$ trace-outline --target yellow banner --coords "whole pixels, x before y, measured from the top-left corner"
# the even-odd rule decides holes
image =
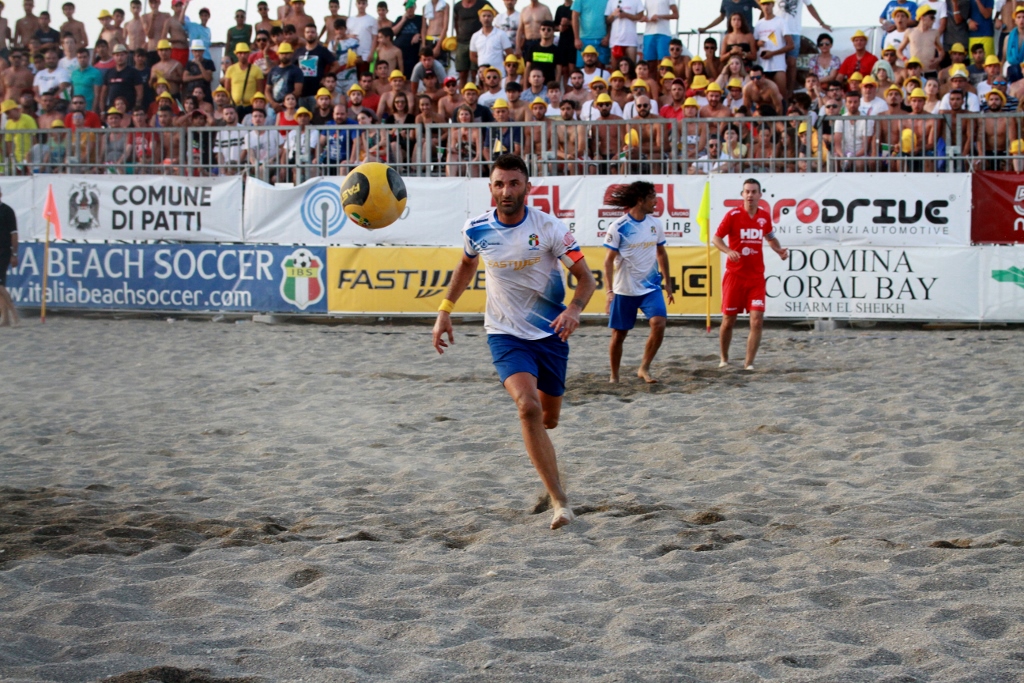
[[[462,257],[462,249],[446,247],[365,247],[355,248],[329,247],[328,252],[328,310],[333,313],[366,313],[387,314],[410,313],[434,313],[442,300],[453,272]],[[710,278],[705,262],[706,254],[704,247],[668,247],[671,280],[676,302],[668,307],[669,315],[704,316],[708,284],[712,289],[712,313],[717,314],[721,307],[719,254],[713,248]],[[602,247],[587,247],[582,249],[598,284],[598,289],[584,313],[603,314],[605,303],[604,259],[608,251]],[[469,287],[456,304],[456,313],[483,313],[485,304],[485,274],[482,263]],[[576,280],[569,274],[566,303],[571,300]]]

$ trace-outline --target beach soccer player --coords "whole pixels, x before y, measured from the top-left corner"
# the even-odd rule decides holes
[[[16,216],[12,207],[0,201],[0,326],[18,325],[19,321],[18,313],[9,293],[6,288],[6,279],[8,267],[18,267],[18,237]]]
[[[637,181],[627,185],[619,185],[612,193],[608,204],[626,209],[626,213],[609,227],[604,244],[608,252],[604,263],[605,279],[608,284],[606,310],[610,315],[609,326],[612,330],[609,349],[611,370],[609,382],[618,383],[624,340],[636,322],[638,311],[643,311],[648,321],[650,330],[637,376],[649,383],[658,382],[650,373],[650,366],[663,341],[667,315],[665,298],[662,292],[662,283],[669,283],[669,264],[663,225],[660,219],[653,215],[658,200],[653,183]],[[666,287],[669,304],[674,302],[672,291]]]
[[[759,206],[762,195],[760,183],[755,179],[751,178],[744,181],[742,189],[743,206],[731,210],[726,214],[712,239],[714,245],[728,257],[722,287],[722,321],[720,331],[720,367],[728,366],[729,350],[737,315],[748,311],[750,315],[750,334],[747,342],[744,369],[750,371],[754,369],[753,363],[761,340],[766,297],[763,251],[765,241],[781,259],[787,259],[788,251],[782,247],[775,235],[769,212]],[[728,246],[723,239],[728,237]]]
[[[531,187],[527,167],[520,157],[506,153],[493,162],[489,185],[496,208],[468,221],[463,229],[464,253],[453,274],[433,329],[433,346],[441,355],[454,338],[450,312],[475,276],[479,260],[483,258],[487,284],[486,293],[485,326],[494,364],[504,387],[516,403],[526,450],[546,489],[554,511],[550,527],[555,530],[575,520],[560,480],[554,447],[545,430],[557,427],[564,390],[569,347],[566,340],[578,328],[580,316],[597,286],[572,233],[562,221],[524,204]],[[575,276],[577,287],[569,307],[564,306],[565,291],[559,261]]]

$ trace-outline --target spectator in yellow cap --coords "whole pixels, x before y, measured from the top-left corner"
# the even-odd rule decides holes
[[[915,88],[910,94],[907,99],[911,109],[912,118],[901,122],[901,135],[900,148],[902,156],[913,157],[901,164],[901,170],[913,172],[934,171],[934,162],[930,161],[926,164],[923,156],[935,156],[935,148],[938,129],[934,120],[924,118],[927,114],[924,107],[928,97],[922,88]]]
[[[902,6],[893,9],[891,15],[892,19],[890,23],[892,29],[885,34],[882,41],[882,52],[891,48],[895,50],[900,46],[913,20],[911,13],[913,9],[910,5]],[[900,54],[898,58],[901,64],[906,58]]]
[[[581,120],[595,120],[601,116],[601,110],[595,104],[606,96],[611,103],[609,113],[621,118],[623,114],[623,108],[610,97],[603,79],[595,78],[591,83],[590,88],[594,99],[584,101],[580,108],[578,118]]]
[[[326,88],[321,87],[317,92],[315,96],[315,107],[312,111],[312,125],[316,126],[323,125],[332,121],[334,117],[334,110],[333,93]]]
[[[599,60],[599,50],[595,47],[591,45],[584,48],[580,57],[583,63],[581,70],[584,78],[584,87],[588,87],[591,80],[596,77],[600,77],[608,80],[610,76],[608,72],[604,69]]]
[[[501,73],[496,67],[488,66],[484,71],[482,79],[483,86],[478,103],[486,107],[490,107],[499,98],[505,98],[505,93],[502,86],[502,77]]]
[[[265,75],[259,67],[249,62],[250,47],[245,43],[239,43],[234,47],[238,61],[226,70],[225,74],[224,87],[228,90],[232,100],[240,108],[242,117],[251,112],[253,96],[258,92],[265,91]]]
[[[984,102],[987,95],[993,88],[993,84],[997,78],[1001,77],[1002,68],[1002,64],[996,55],[988,55],[985,60],[984,67],[985,79],[976,84],[976,88],[977,94]]]
[[[388,81],[390,90],[381,94],[376,113],[378,119],[382,119],[387,114],[393,113],[393,101],[397,93],[407,91],[407,81],[402,71],[395,69],[389,73]]]
[[[1016,132],[1016,128],[1010,129],[1011,120],[1004,116],[995,116],[983,118],[983,127],[978,138],[977,154],[994,158],[985,162],[984,170],[999,171],[1005,170],[1004,163],[999,157],[1005,157],[1009,149],[1009,138],[1012,130]],[[1001,91],[993,89],[986,96],[984,101],[988,111],[994,113],[998,113],[1002,111],[1005,104],[1005,96]]]
[[[172,58],[172,47],[171,42],[165,39],[159,41],[157,45],[157,53],[159,57],[159,61],[151,67],[149,82],[150,87],[155,89],[158,79],[162,78],[167,81],[170,93],[175,97],[179,96],[183,79],[184,68],[180,62]]]
[[[522,154],[522,143],[523,129],[517,126],[515,127],[504,125],[489,129],[489,143],[485,153],[485,158],[489,161],[502,153]],[[492,109],[496,124],[506,124],[510,122],[511,116],[509,103],[504,98],[498,98],[493,102]]]
[[[949,111],[953,109],[949,95],[954,91],[960,91],[963,101],[963,110],[971,112],[981,112],[981,101],[977,94],[971,91],[969,73],[965,65],[959,64],[950,68],[950,89],[942,98],[938,108],[940,112]]]
[[[13,100],[7,99],[0,106],[0,111],[6,118],[5,129],[9,131],[33,131],[37,129],[36,121],[27,114],[23,113],[21,106]],[[26,134],[4,136],[3,141],[5,158],[13,158],[17,164],[23,164],[32,145],[32,135]]]
[[[464,101],[464,105],[468,107],[473,113],[473,121],[478,122],[493,122],[493,116],[489,108],[484,106],[479,103],[480,90],[475,83],[470,82],[463,85],[462,94]]]
[[[901,42],[897,47],[897,55],[906,55],[908,50],[910,57],[919,59],[922,65],[924,76],[928,78],[937,78],[938,66],[945,55],[945,51],[942,44],[942,37],[935,24],[936,12],[928,3],[922,3],[918,8],[916,15],[917,25],[907,30]]]
[[[514,53],[514,46],[505,31],[495,28],[494,19],[497,13],[490,4],[484,4],[477,12],[481,26],[479,30],[472,34],[469,43],[469,58],[471,63],[481,65],[486,64],[499,70],[500,76],[504,76],[504,61],[506,56]]]
[[[837,78],[844,83],[853,73],[858,72],[863,74],[872,72],[874,65],[878,58],[867,51],[868,37],[858,29],[851,38],[855,52],[842,61]]]
[[[951,64],[939,71],[938,77],[940,92],[943,95],[951,89],[950,76],[951,70],[962,65],[966,72],[967,66],[967,55],[965,47],[962,43],[955,43],[949,48],[948,53]],[[1022,12],[1022,20],[1024,20],[1024,12]]]
[[[294,48],[288,43],[282,43],[278,48],[278,65],[272,68],[266,78],[265,95],[269,106],[276,112],[282,111],[285,96],[292,93],[297,100],[301,94],[304,83],[304,75],[300,68],[294,63]]]

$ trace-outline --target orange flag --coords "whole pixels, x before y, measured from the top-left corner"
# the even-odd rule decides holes
[[[52,185],[48,185],[48,190],[43,212],[43,218],[53,224],[55,229],[55,239],[59,240],[62,239],[62,233],[60,219],[57,209],[52,188]]]

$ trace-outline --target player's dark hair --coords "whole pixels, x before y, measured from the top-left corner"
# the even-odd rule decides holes
[[[760,184],[759,181],[753,178],[746,178],[748,179],[744,180],[743,185],[744,186],[748,184],[753,184],[757,186],[759,191],[762,189]]]
[[[529,180],[529,173],[527,165],[520,156],[513,154],[502,154],[494,160],[491,170],[492,175],[495,170],[515,171],[519,171],[525,176],[527,181]]]
[[[655,193],[655,187],[652,183],[645,181],[636,181],[628,185],[618,185],[613,188],[606,200],[607,205],[618,207],[625,209],[631,209],[650,196]]]

